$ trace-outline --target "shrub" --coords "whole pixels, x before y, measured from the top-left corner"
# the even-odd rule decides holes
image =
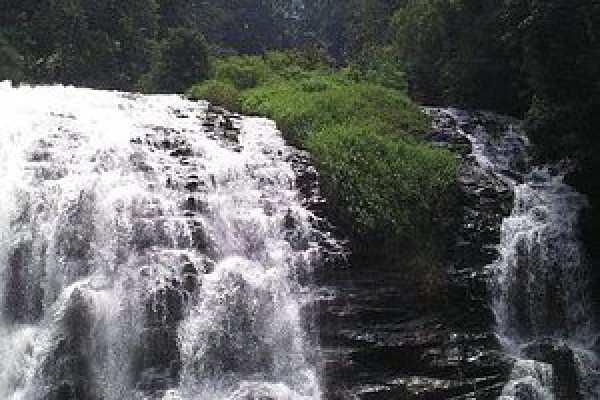
[[[270,82],[283,79],[288,80],[305,78],[311,71],[327,68],[324,55],[317,51],[274,51],[268,52],[261,56],[236,56],[218,59],[213,64],[213,70],[212,77],[217,80],[230,83],[240,90],[250,89]]]
[[[206,100],[211,103],[232,111],[240,111],[241,107],[241,104],[239,92],[231,83],[214,80],[209,80],[193,86],[188,90],[187,94],[190,99],[197,100]]]
[[[361,53],[347,69],[348,75],[358,81],[364,81],[403,91],[407,89],[406,74],[399,61],[397,59],[396,50],[390,47],[380,46],[367,49]]]
[[[308,70],[323,69],[327,68],[329,63],[327,53],[317,49],[313,49],[309,50],[301,50],[273,51],[267,52],[263,57],[265,61],[274,72],[281,73],[291,68],[308,71]]]
[[[305,79],[295,80],[278,80],[243,93],[243,107],[245,111],[255,113],[273,118],[278,122],[289,137],[297,145],[302,145],[302,136],[315,126],[353,122],[360,124],[370,123],[379,133],[419,136],[426,131],[428,126],[427,119],[420,110],[404,93],[373,84],[352,82],[339,73],[315,71],[306,74]]]
[[[255,87],[267,80],[271,74],[268,66],[262,58],[257,56],[237,56],[224,59],[216,60],[213,65],[213,78],[220,81],[232,83],[237,88],[241,90]]]
[[[342,213],[342,223],[359,237],[384,242],[402,240],[413,244],[435,234],[441,220],[446,216],[448,200],[456,181],[458,164],[455,156],[449,151],[434,147],[411,138],[376,134],[376,128],[368,125],[349,125],[343,124],[326,127],[307,137],[306,146],[313,156],[323,175],[322,186],[330,205]]]

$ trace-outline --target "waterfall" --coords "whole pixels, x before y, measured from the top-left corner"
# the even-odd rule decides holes
[[[0,398],[9,400],[214,399],[321,399],[318,346],[313,327],[314,286],[310,276],[322,256],[324,243],[333,243],[298,188],[296,161],[306,155],[286,145],[271,121],[234,115],[202,103],[194,103],[173,95],[150,96],[56,86],[14,88],[4,82],[0,87],[0,135],[0,278]]]
[[[531,159],[529,142],[526,135],[515,120],[490,114],[444,110],[457,121],[458,128],[471,142],[473,158],[478,165],[512,187],[514,194],[512,213],[502,221],[498,259],[487,267],[491,273],[492,304],[496,320],[496,333],[503,348],[515,360],[509,383],[504,387],[502,399],[595,399],[600,397],[600,364],[596,355],[598,335],[595,325],[593,306],[589,303],[589,284],[588,267],[579,238],[579,215],[586,203],[585,197],[566,184],[560,166],[535,166]]]

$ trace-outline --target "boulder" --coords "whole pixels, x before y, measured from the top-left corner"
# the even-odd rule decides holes
[[[522,351],[523,355],[534,360],[552,365],[553,369],[553,383],[556,400],[581,400],[582,396],[579,390],[579,380],[576,362],[573,350],[569,348],[567,344],[561,341],[555,341],[551,339],[543,339],[527,345]]]

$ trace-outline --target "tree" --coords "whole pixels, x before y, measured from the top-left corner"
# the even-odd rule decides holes
[[[192,85],[206,79],[209,75],[209,67],[208,47],[204,37],[197,31],[186,28],[178,28],[170,31],[167,38],[160,45],[158,57],[150,72],[141,79],[140,86],[143,90],[162,92],[173,92],[182,93]]]
[[[14,6],[0,14],[4,31],[14,47],[24,55],[24,68],[28,79],[37,82],[58,82],[98,87],[116,87],[126,89],[131,88],[141,72],[146,69],[149,58],[150,40],[156,36],[157,10],[155,0],[133,0],[125,2],[117,2],[110,0],[41,0],[36,2],[29,1],[15,2]]]
[[[0,35],[0,81],[5,80],[10,80],[14,82],[18,82],[23,79],[22,66],[22,57],[15,48],[11,46],[5,38]]]
[[[450,104],[472,108],[492,109],[517,114],[524,111],[528,99],[521,97],[524,87],[520,74],[519,53],[511,53],[510,49],[503,40],[505,29],[504,22],[500,17],[502,0],[411,0],[395,14],[393,22],[398,51],[408,70],[410,86],[414,94],[424,102],[436,104]]]
[[[278,0],[194,0],[192,26],[204,34],[210,42],[217,43],[232,48],[242,54],[258,54],[270,49],[281,47],[283,40],[283,28],[278,16],[279,5]]]

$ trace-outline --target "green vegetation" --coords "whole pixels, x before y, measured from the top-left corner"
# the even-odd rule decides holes
[[[419,247],[419,243],[434,233],[442,219],[447,218],[449,199],[457,177],[457,159],[450,152],[429,146],[415,139],[378,133],[380,128],[368,123],[360,124],[329,124],[306,138],[306,146],[312,153],[324,176],[323,189],[333,208],[343,213],[345,224],[361,239],[375,240],[391,248],[398,246],[399,241]]]
[[[208,47],[204,39],[197,31],[181,28],[169,31],[167,38],[159,44],[157,58],[149,72],[140,78],[139,88],[146,91],[173,92],[181,93],[191,85],[208,77],[209,69]]]
[[[22,63],[23,65],[22,56],[0,35],[0,79],[6,79],[17,82],[21,81],[23,76],[22,69]]]
[[[214,62],[213,79],[194,86],[187,92],[190,97],[212,99],[219,105],[236,104],[240,98],[243,112],[266,116],[275,120],[289,141],[309,151],[322,176],[321,187],[327,201],[329,213],[351,238],[354,250],[365,256],[378,258],[382,261],[397,262],[401,256],[403,266],[418,261],[423,272],[435,270],[444,252],[445,221],[450,213],[457,187],[458,159],[452,152],[426,144],[422,138],[427,131],[429,122],[418,106],[402,91],[377,84],[370,74],[362,76],[351,69],[338,70],[327,66],[321,58],[300,53],[269,52],[262,56],[233,57]],[[438,243],[433,253],[430,243]],[[423,256],[426,245],[428,257]]]
[[[379,134],[409,135],[416,137],[427,129],[427,121],[417,106],[402,92],[371,83],[354,81],[341,72],[327,71],[300,72],[288,79],[281,78],[244,93],[244,106],[245,110],[269,116],[278,121],[285,132],[289,134],[294,142],[302,145],[304,137],[311,128],[319,129],[324,126],[346,124],[366,125],[373,126]]]
[[[24,79],[31,82],[57,82],[98,87],[109,87],[132,88],[137,79],[148,67],[150,56],[150,39],[156,36],[156,6],[153,0],[137,0],[117,3],[107,0],[92,1],[74,0],[45,0],[35,1],[7,0],[2,2],[0,17],[0,31],[14,48],[23,56],[23,67]]]
[[[232,111],[241,111],[241,103],[240,94],[236,87],[230,83],[212,79],[195,85],[188,90],[187,94],[190,99],[197,100],[206,100],[215,105],[217,105]]]

